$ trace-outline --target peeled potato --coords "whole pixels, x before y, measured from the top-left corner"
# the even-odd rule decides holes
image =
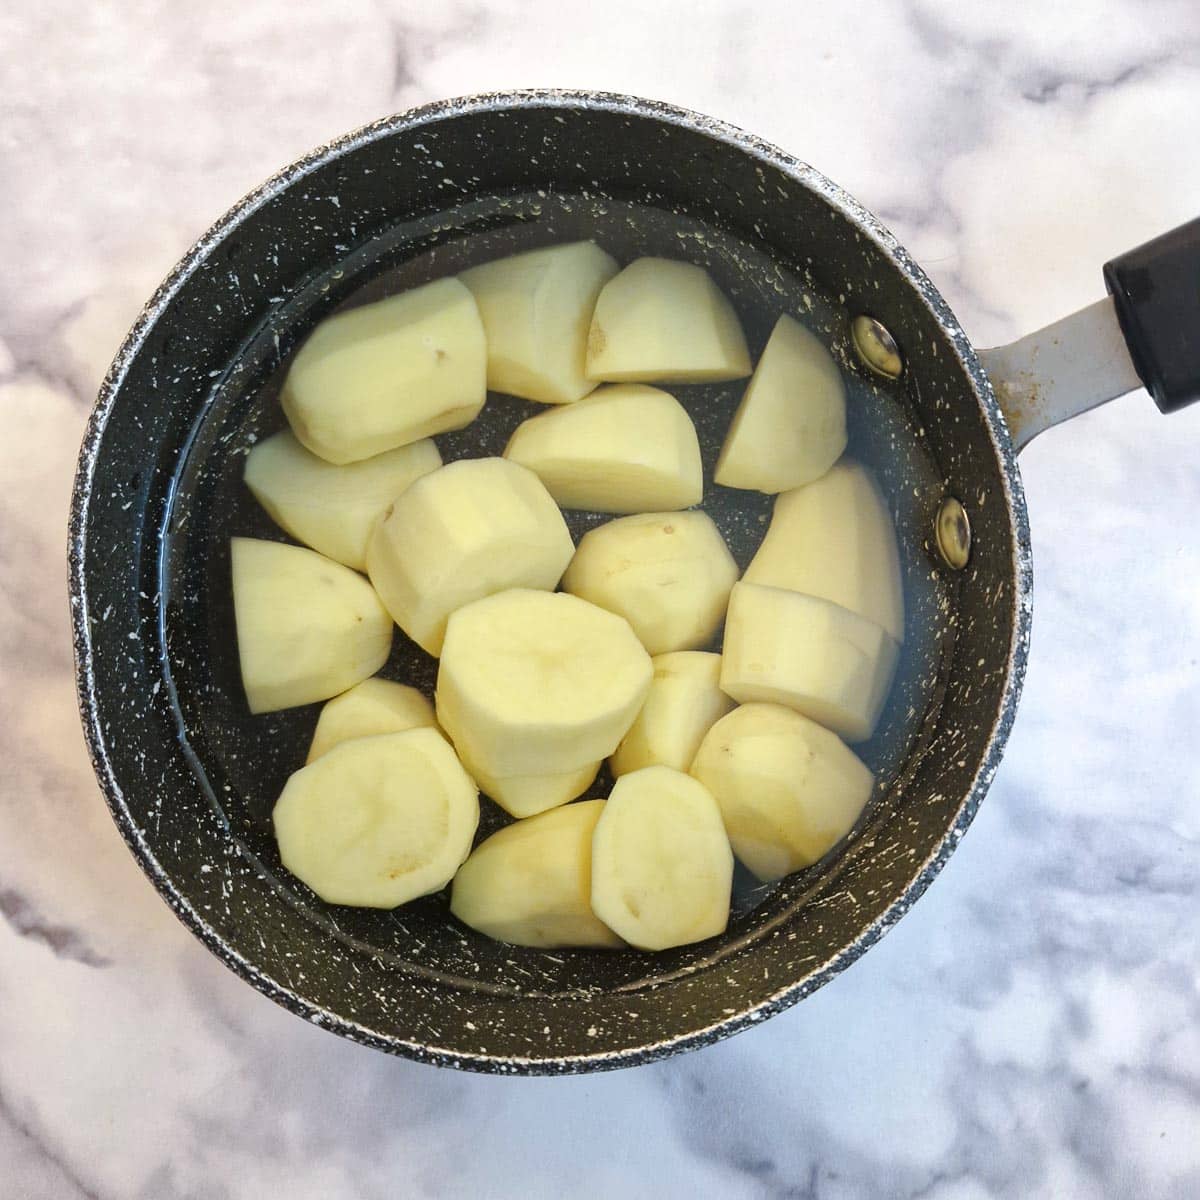
[[[615,260],[593,242],[583,241],[528,251],[463,271],[458,278],[473,292],[487,336],[487,387],[533,401],[555,404],[570,403],[592,391],[597,384],[584,375],[586,347],[593,310],[601,288],[619,269]]]
[[[567,803],[582,795],[591,785],[601,765],[598,761],[569,772],[543,775],[495,776],[470,759],[469,755],[460,750],[459,757],[482,791],[513,817],[526,818]]]
[[[898,645],[880,626],[827,600],[744,581],[733,587],[726,621],[721,673],[721,689],[740,702],[767,701],[793,708],[830,729],[849,742],[863,741],[872,735],[891,684],[898,657]]]
[[[841,456],[847,445],[845,386],[840,372],[828,350],[810,331],[786,314],[778,319],[730,426],[715,469],[714,482],[729,487],[776,493],[811,482],[825,473]]]
[[[310,703],[337,695],[375,673],[388,658],[394,624],[368,582],[350,569],[308,549],[275,542],[237,537],[231,539],[231,573],[241,677],[251,713],[260,713]]]
[[[473,296],[459,280],[445,279],[334,316],[320,323],[293,359],[282,392],[282,405],[297,438],[310,451],[333,464],[355,462],[469,423],[478,413],[486,397],[486,346],[483,327]]]
[[[311,763],[342,742],[362,737],[405,731],[412,728],[436,727],[436,719],[432,704],[415,688],[379,678],[370,678],[328,701],[321,710],[306,761]]]
[[[700,449],[694,427],[684,408],[669,393],[642,385],[604,387],[576,403],[534,416],[517,427],[504,451],[506,458],[534,470],[561,507],[619,513],[681,509],[700,502],[704,493]]]
[[[691,263],[646,256],[633,262],[606,284],[597,299],[588,339],[586,370],[590,379],[607,381],[696,383],[736,379],[751,374],[751,361],[736,311],[703,268]]]
[[[404,631],[430,654],[440,654],[447,619],[457,608],[490,594],[515,587],[554,589],[575,549],[559,508],[534,473],[501,457],[455,461],[423,477],[402,494],[376,527],[366,554],[368,573],[385,606]]]
[[[451,910],[461,922],[490,937],[513,944],[537,947],[577,946],[618,947],[621,940],[593,914],[590,903],[593,831],[606,802],[595,799],[558,808],[505,827],[480,844],[457,872],[451,894]]]
[[[874,784],[872,773],[836,735],[795,711],[776,705],[755,703],[736,708],[708,730],[690,772],[716,797],[734,853],[760,880],[771,881],[817,861],[851,830],[871,795]]]
[[[886,504],[871,473],[858,463],[845,458],[818,480],[778,496],[768,532],[744,576],[746,581],[815,595],[855,612],[882,627],[896,642],[904,641],[904,609],[899,556],[894,527]]]
[[[283,431],[257,444],[247,456],[244,478],[248,487],[276,524],[298,540],[330,558],[361,571],[365,570],[367,544],[378,516],[416,479],[440,467],[441,457],[433,441],[425,439],[355,463],[336,467],[306,450],[290,431]]]
[[[693,943],[724,932],[729,918],[733,857],[716,800],[701,782],[667,766],[650,766],[619,778],[605,804],[592,837],[591,907],[596,916],[630,945],[652,951]]]
[[[702,646],[711,640],[725,612],[730,590],[738,576],[738,567],[711,518],[701,511],[674,513],[644,513],[613,520],[586,533],[562,580],[564,589],[625,618],[651,655]]]
[[[609,761],[612,773],[618,777],[645,767],[661,765],[685,772],[689,767],[704,735],[714,723],[734,706],[734,701],[719,688],[721,658],[719,654],[697,651],[680,651],[659,655],[653,659],[653,680],[641,711]]]
[[[344,742],[290,777],[272,813],[283,865],[328,903],[389,909],[447,885],[469,853],[480,816],[476,789],[447,742],[435,729],[421,728]]]
[[[625,620],[568,594],[517,589],[494,595],[456,610],[448,623],[438,674],[436,705],[438,719],[462,755],[495,777],[559,774],[577,771],[611,754],[634,720],[649,687],[652,674],[651,661]]]

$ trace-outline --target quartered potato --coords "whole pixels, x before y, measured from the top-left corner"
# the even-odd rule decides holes
[[[415,480],[441,466],[441,457],[433,441],[426,439],[356,462],[337,467],[305,449],[290,431],[285,430],[258,443],[247,456],[244,474],[245,483],[273,520],[291,536],[330,558],[360,571],[365,571],[367,545],[377,517]]]
[[[650,689],[638,717],[609,760],[610,770],[618,777],[648,766],[661,765],[687,771],[705,734],[715,721],[733,708],[735,702],[720,689],[721,655],[699,651],[678,651],[657,656],[652,660],[653,677]]]
[[[529,817],[572,801],[584,793],[591,786],[602,764],[598,761],[569,772],[541,775],[496,776],[481,767],[460,749],[459,756],[464,766],[475,780],[481,791],[512,816],[518,818]]]
[[[591,241],[581,241],[521,253],[466,270],[458,277],[474,295],[487,337],[487,385],[491,389],[542,403],[561,404],[579,400],[597,385],[584,374],[586,347],[593,310],[601,288],[619,269],[615,260]]]
[[[875,729],[892,681],[898,657],[898,644],[879,626],[853,612],[820,598],[743,581],[733,587],[726,621],[721,673],[721,689],[742,703],[764,701],[791,707],[830,729],[850,743],[868,739]]]
[[[469,853],[480,816],[476,788],[444,738],[433,728],[421,728],[346,741],[291,776],[274,808],[273,821],[283,864],[328,903],[390,909],[446,885]]]
[[[574,552],[574,545],[559,508],[536,475],[519,465],[498,457],[458,460],[420,479],[399,497],[375,529],[368,549],[367,566],[371,581],[398,625],[429,654],[440,654],[447,618],[458,608],[484,596],[514,587],[554,589]]]
[[[436,728],[436,719],[432,704],[415,688],[379,678],[369,678],[328,701],[321,710],[306,761],[311,763],[340,743],[357,738],[424,727]]]
[[[620,947],[621,941],[591,910],[592,835],[605,803],[602,799],[568,805],[509,825],[480,844],[457,872],[451,894],[451,912],[466,925],[494,939],[519,945],[548,948],[562,946]]]
[[[638,713],[653,676],[650,659],[624,619],[568,594],[516,589],[485,598],[457,610],[448,622],[439,668],[436,696],[437,718],[463,756],[496,778],[578,772],[612,753]]]
[[[746,581],[791,590],[823,598],[853,611],[882,627],[895,641],[904,641],[904,611],[899,556],[894,527],[886,504],[870,471],[851,459],[844,459],[818,480],[779,495],[767,534],[744,576]]]
[[[773,704],[754,703],[740,706],[714,724],[702,742],[690,773],[708,788],[718,802],[735,855],[762,881],[774,880],[819,860],[850,831],[871,796],[874,780],[870,771],[835,734],[792,710]]]
[[[231,539],[231,574],[241,676],[251,713],[260,713],[305,704],[335,696],[375,673],[385,663],[391,647],[393,623],[370,584],[350,569],[308,549],[276,542],[237,537]]]
[[[620,777],[604,805],[594,831],[592,845],[591,905],[594,914],[629,944],[645,950],[659,950],[692,943],[724,932],[729,918],[733,857],[717,802],[705,786],[692,777],[665,766],[651,766]]]
[[[629,382],[699,383],[743,378],[751,373],[750,357],[736,311],[705,270],[696,264],[647,256],[633,262],[606,284],[597,299],[588,339],[586,372],[594,380]]]
[[[534,470],[557,502],[565,508],[620,513],[682,509],[700,502],[704,493],[700,451],[695,429],[686,411],[669,393],[641,385],[605,387],[573,404],[531,417],[516,428],[505,450],[505,458]]]
[[[475,417],[485,401],[487,352],[483,326],[472,293],[456,279],[445,279],[336,315],[319,324],[292,361],[282,392],[282,405],[297,439],[310,451],[331,463],[342,464],[368,458],[438,433],[463,427]]]
[[[719,485],[773,494],[806,484],[824,474],[840,458],[847,444],[846,393],[842,375],[826,347],[800,323],[785,314],[778,319],[730,426],[713,477]]]
[[[620,518],[589,531],[583,538],[563,578],[563,589],[624,617],[651,655],[703,646],[711,640],[724,615],[729,593],[738,575],[738,567],[710,516],[700,511],[647,513]]]

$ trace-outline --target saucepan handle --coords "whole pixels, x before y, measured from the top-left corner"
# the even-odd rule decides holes
[[[1200,222],[1200,217],[1106,263],[1103,274],[1110,296],[1046,328],[1009,345],[979,352],[1005,414],[1018,451],[1045,429],[1144,385],[1162,412],[1168,413],[1200,400]]]

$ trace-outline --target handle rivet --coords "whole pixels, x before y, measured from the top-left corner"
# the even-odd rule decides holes
[[[948,496],[939,505],[934,524],[935,544],[942,560],[951,570],[959,571],[966,567],[970,557],[972,541],[970,522],[965,509],[958,499]]]
[[[874,373],[888,379],[894,380],[899,378],[903,371],[904,363],[899,347],[889,330],[878,319],[861,313],[851,321],[851,331],[854,347],[861,361]]]

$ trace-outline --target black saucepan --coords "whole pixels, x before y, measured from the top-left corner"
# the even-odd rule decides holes
[[[296,1013],[357,1041],[430,1062],[502,1073],[570,1072],[635,1064],[717,1039],[763,1019],[807,995],[863,953],[919,896],[961,838],[996,771],[1022,685],[1031,615],[1030,537],[1012,437],[983,366],[931,282],[873,217],[811,168],[730,126],[659,104],[605,94],[539,92],[469,98],[389,118],[313,152],[243,200],[198,241],[146,306],[106,376],[82,447],[70,528],[71,597],[81,712],[95,768],[119,829],[165,900],[214,953],[259,989]],[[872,805],[847,843],[818,866],[765,889],[737,880],[735,915],[724,937],[672,952],[536,951],[492,943],[458,924],[439,895],[389,913],[326,907],[280,866],[269,811],[286,775],[301,762],[316,708],[250,717],[239,686],[228,584],[228,539],[234,532],[281,538],[240,482],[245,450],[282,423],[274,396],[281,370],[305,333],[334,307],[404,288],[506,252],[591,236],[624,261],[648,252],[702,262],[736,303],[756,353],[780,310],[795,313],[832,347],[850,383],[852,452],[876,469],[897,523],[905,568],[907,625],[901,672],[879,733],[860,750],[880,779]],[[1200,355],[1179,319],[1180,302],[1200,330],[1195,226],[1109,266],[1117,308],[1095,313],[1072,336],[1094,342],[1090,377],[1070,355],[1052,371],[1037,368],[1036,345],[996,360],[1019,438],[1113,392],[1137,385],[1124,350],[1113,350],[1117,317],[1133,345],[1139,373],[1165,409],[1195,395]],[[762,535],[770,499],[710,486],[705,503],[744,566]],[[477,423],[439,440],[445,459],[501,451],[511,429],[535,406],[493,395]],[[709,472],[740,390],[739,384],[679,389],[696,422]],[[387,673],[431,687],[436,664],[398,633]],[[603,517],[570,513],[576,536]]]

